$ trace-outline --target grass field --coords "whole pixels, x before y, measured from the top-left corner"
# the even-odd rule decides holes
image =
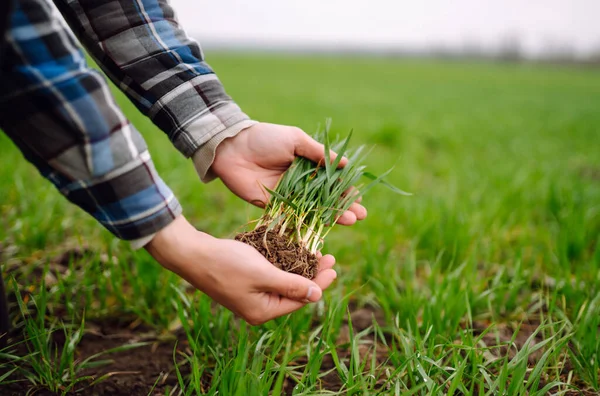
[[[334,229],[323,250],[337,256],[339,277],[320,303],[260,327],[249,327],[154,263],[146,252],[133,252],[64,199],[34,171],[5,136],[0,136],[0,235],[3,273],[13,295],[14,344],[4,350],[0,367],[0,394],[10,394],[16,389],[49,390],[59,394],[80,389],[109,394],[213,394],[232,395],[275,394],[469,394],[488,395],[597,394],[600,390],[600,96],[600,70],[543,66],[404,60],[209,54],[208,59],[237,103],[256,120],[300,126],[310,133],[331,116],[333,133],[345,134],[354,128],[353,142],[376,145],[367,163],[375,174],[395,165],[390,181],[415,195],[401,198],[382,188],[373,190],[363,199],[370,216],[355,227]],[[181,157],[162,134],[120,95],[118,101],[146,138],[158,170],[182,202],[186,216],[199,228],[220,237],[231,237],[260,213],[228,192],[219,182],[201,185],[190,162]],[[95,356],[109,347],[118,349]]]

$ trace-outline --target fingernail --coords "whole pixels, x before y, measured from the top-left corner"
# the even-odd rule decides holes
[[[314,302],[314,301],[318,301],[320,292],[319,288],[312,286],[311,286],[308,291],[306,298],[306,300]],[[312,300],[311,298],[312,296]]]

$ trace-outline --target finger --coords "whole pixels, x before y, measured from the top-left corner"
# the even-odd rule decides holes
[[[358,195],[359,191],[353,186],[352,186],[346,190],[343,194],[345,196],[349,196]],[[355,201],[357,203],[363,202],[362,201],[362,196],[358,196]]]
[[[272,274],[268,279],[264,291],[268,291],[276,293],[291,300],[315,302],[321,298],[322,294],[322,290],[317,283],[301,276],[296,274],[288,273],[284,271],[273,268],[274,270]]]
[[[319,285],[322,291],[323,290],[327,289],[333,282],[337,277],[337,274],[335,270],[331,269],[325,269],[327,270],[320,271],[316,277],[314,278],[314,282]]]
[[[355,214],[358,221],[359,220],[364,220],[367,216],[367,211],[365,207],[357,203],[352,203],[348,210]]]
[[[301,302],[288,299],[284,297],[281,297],[278,303],[271,308],[269,312],[269,316],[268,321],[278,317],[292,313],[305,306],[306,304],[305,302]]]
[[[356,214],[350,211],[346,211],[337,219],[336,223],[338,224],[347,226],[352,225],[357,222],[357,218]]]
[[[306,158],[317,163],[323,164],[325,160],[324,151],[324,145],[315,140],[299,128],[295,128],[295,155]],[[340,161],[338,167],[342,167],[346,165],[349,160],[344,156]],[[338,156],[334,151],[330,150],[330,160],[333,161]]]
[[[337,219],[336,223],[342,225],[346,225],[346,226],[355,224],[359,220],[364,220],[367,216],[367,211],[365,207],[357,203],[353,203],[346,212],[345,212]]]
[[[317,251],[316,254],[317,259],[318,259],[320,260],[323,256],[321,252],[319,251]]]
[[[329,269],[330,269],[334,266],[336,261],[335,260],[334,256],[328,254],[328,255],[323,256],[319,261],[319,272]]]
[[[269,308],[268,320],[291,313],[303,307],[306,303],[289,299],[282,296],[273,306]],[[332,282],[336,279],[337,273],[332,269],[327,269],[327,270],[320,272],[315,279],[315,282],[324,289],[330,286]]]
[[[304,302],[297,301],[284,297],[275,298],[275,296],[269,296],[270,302],[268,309],[269,312],[267,320],[275,319],[281,316],[286,315],[298,310],[307,304]],[[315,279],[315,281],[323,290],[329,287],[337,277],[337,273],[331,269],[327,269],[320,272]],[[276,300],[272,299],[276,298]]]

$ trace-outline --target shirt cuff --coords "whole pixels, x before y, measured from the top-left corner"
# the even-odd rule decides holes
[[[236,103],[232,101],[222,101],[210,107],[210,109],[194,113],[190,120],[184,123],[185,125],[181,126],[173,143],[178,150],[187,158],[192,157],[197,150],[222,133],[244,121],[250,120],[250,117],[242,111]]]
[[[224,129],[215,135],[198,149],[194,153],[192,156],[194,166],[202,182],[207,183],[215,179],[216,175],[212,172],[211,167],[214,161],[217,147],[225,139],[236,136],[238,134],[243,130],[248,128],[258,123],[257,121],[251,120],[243,120]]]
[[[153,234],[133,240],[130,241],[130,244],[133,250],[138,250],[142,248],[150,242],[155,237],[156,233],[153,233]]]

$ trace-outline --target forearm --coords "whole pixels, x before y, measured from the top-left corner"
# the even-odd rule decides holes
[[[158,176],[143,139],[118,108],[111,95],[106,80],[96,71],[89,69],[69,32],[58,24],[45,2],[38,0],[21,0],[10,27],[6,61],[0,74],[0,126],[21,150],[26,158],[71,201],[89,213],[117,237],[130,240],[151,235],[168,225],[182,210],[171,191]],[[35,30],[28,22],[32,14],[36,19]],[[39,37],[31,37],[31,30],[38,31]]]
[[[109,77],[133,102],[138,108],[166,133],[177,149],[187,157],[193,157],[199,174],[204,180],[213,158],[216,146],[226,137],[232,136],[253,123],[227,94],[216,75],[206,62],[198,43],[189,37],[179,25],[174,12],[168,1],[162,0],[133,1],[125,0],[103,2],[54,0],[70,26],[90,53]]]
[[[53,124],[48,113],[42,112],[23,114],[17,108],[0,108],[0,117],[3,121],[0,126],[16,144],[25,156],[67,199],[87,212],[118,238],[126,240],[134,240],[152,235],[166,226],[181,212],[181,208],[173,193],[161,179],[142,140],[130,124],[113,131],[106,145],[101,142],[89,145],[76,143],[68,149],[57,155],[51,152],[52,146],[47,144],[44,134],[51,134],[51,138],[56,142],[67,142],[73,136],[68,128],[61,128],[59,124]],[[117,149],[110,149],[111,144],[117,147],[131,149],[125,153]],[[105,163],[107,157],[112,157],[112,162]],[[18,99],[15,104],[24,104]]]

